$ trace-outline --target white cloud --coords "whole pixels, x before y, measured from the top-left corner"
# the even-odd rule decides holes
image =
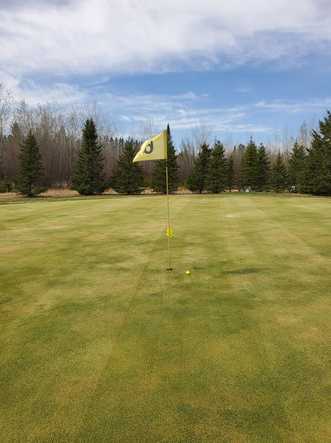
[[[156,131],[163,128],[169,123],[173,130],[181,131],[187,131],[201,127],[208,128],[210,133],[245,133],[252,134],[261,132],[266,133],[272,130],[270,127],[250,122],[250,118],[254,112],[255,104],[249,104],[242,106],[228,106],[218,107],[212,106],[206,94],[198,95],[188,92],[188,93],[173,95],[158,94],[152,95],[131,95],[103,94],[103,101],[98,103],[102,110],[110,115],[119,116],[124,125],[131,128],[132,133],[135,133],[150,123]]]
[[[61,107],[76,104],[80,104],[90,101],[86,92],[78,87],[64,82],[57,82],[43,86],[31,80],[27,81],[20,81],[19,78],[0,71],[0,82],[13,96],[16,102],[25,101],[32,106],[50,104],[55,104]]]
[[[142,130],[148,126],[152,126],[154,131],[164,128],[168,122],[172,129],[182,134],[200,127],[207,128],[209,133],[218,134],[221,138],[226,134],[241,134],[246,138],[262,132],[265,136],[281,130],[273,118],[282,114],[282,120],[286,121],[287,117],[297,113],[299,121],[305,120],[306,116],[317,117],[327,109],[331,109],[331,97],[301,100],[262,100],[255,102],[247,101],[240,105],[216,105],[213,97],[206,94],[199,94],[189,91],[176,94],[130,94],[126,95],[108,91],[109,85],[108,78],[102,79],[101,83],[91,83],[86,87],[60,82],[42,87],[32,81],[27,81],[20,84],[12,76],[0,76],[0,83],[7,81],[11,86],[16,100],[24,100],[31,106],[53,104],[52,109],[67,113],[73,109],[96,113],[104,120],[113,127],[117,127],[117,133],[122,134],[128,132],[132,135],[140,135]]]
[[[331,4],[324,0],[230,0],[207,0],[203,2],[190,0],[73,0],[69,2],[44,2],[36,1],[7,3],[0,2],[0,67],[15,75],[39,72],[55,73],[53,74],[146,71],[158,72],[181,69],[186,66],[203,69],[216,63],[223,65],[263,60],[278,60],[305,54],[331,40]]]
[[[316,99],[300,101],[286,100],[275,100],[270,102],[264,101],[257,102],[255,105],[256,108],[266,110],[273,112],[298,113],[310,112],[319,111],[324,111],[331,108],[331,97],[326,97],[323,99]]]
[[[327,108],[331,109],[331,97],[305,100],[278,100],[250,102],[235,106],[215,106],[209,98],[204,95],[193,95],[194,99],[188,99],[192,93],[174,95],[128,95],[124,96],[113,94],[106,94],[104,103],[110,115],[121,115],[126,125],[133,129],[142,125],[147,122],[152,122],[154,127],[159,129],[169,123],[174,130],[185,131],[200,127],[208,128],[211,133],[241,133],[252,135],[259,133],[272,134],[284,128],[277,127],[273,116],[281,114],[283,121],[295,113],[299,121],[303,122],[308,115],[310,119],[320,116]]]

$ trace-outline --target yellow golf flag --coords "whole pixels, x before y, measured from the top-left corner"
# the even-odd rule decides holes
[[[167,132],[166,130],[158,135],[144,142],[136,155],[133,160],[133,162],[167,159]]]

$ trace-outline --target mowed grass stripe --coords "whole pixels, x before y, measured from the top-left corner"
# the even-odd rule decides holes
[[[284,196],[235,194],[218,196],[172,196],[175,232],[173,255],[176,265],[173,274],[166,274],[165,199],[161,197],[137,197],[30,203],[1,206],[2,240],[0,250],[7,255],[0,265],[0,307],[1,333],[0,389],[5,395],[0,407],[0,434],[2,441],[267,441],[327,441],[331,438],[329,402],[330,392],[330,278],[327,271],[331,254],[331,242],[328,233],[330,218],[330,199]],[[185,276],[185,269],[191,269],[191,276]]]
[[[153,373],[156,360],[160,354],[160,342],[162,334],[162,328],[155,329],[155,313],[159,321],[163,319],[159,315],[162,310],[169,282],[173,275],[166,272],[167,262],[164,215],[165,207],[165,201],[162,197],[159,201],[163,215],[156,212],[152,200],[150,199],[152,209],[149,214],[145,214],[147,226],[150,218],[158,224],[158,235],[154,238],[149,255],[139,275],[137,283],[132,289],[129,306],[123,316],[121,325],[112,336],[112,353],[99,379],[98,384],[89,402],[82,428],[76,439],[80,440],[91,434],[102,439],[106,435],[111,439],[121,434],[123,439],[134,437],[136,430],[125,421],[130,417],[128,411],[132,411],[131,416],[141,428],[142,424],[135,412],[139,409],[135,405],[137,391],[153,386]],[[178,200],[172,211],[173,218],[177,219],[186,208],[187,200]],[[128,377],[132,377],[136,373],[139,378],[135,383],[131,381],[128,385]],[[130,386],[135,385],[135,391],[130,392]],[[108,412],[107,416],[103,412],[105,406]],[[136,229],[140,229],[139,224]],[[150,319],[146,321],[149,315]]]

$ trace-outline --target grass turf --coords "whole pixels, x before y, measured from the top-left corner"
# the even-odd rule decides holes
[[[305,197],[237,194],[217,196],[175,196],[171,201],[175,232],[173,243],[174,273],[166,273],[165,200],[161,197],[140,197],[20,202],[0,206],[0,397],[0,441],[139,441],[190,442],[199,441],[252,442],[331,441],[331,324],[331,274],[331,199]]]

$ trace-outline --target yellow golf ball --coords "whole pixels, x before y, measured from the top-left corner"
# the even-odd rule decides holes
[[[186,272],[186,275],[190,275],[191,273],[190,269],[189,271],[188,269]]]

